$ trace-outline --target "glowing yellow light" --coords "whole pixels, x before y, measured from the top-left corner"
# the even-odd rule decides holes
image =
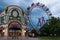
[[[26,32],[25,30],[24,32]]]
[[[5,32],[5,30],[2,31]]]

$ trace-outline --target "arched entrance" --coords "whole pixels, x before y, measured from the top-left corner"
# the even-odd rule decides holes
[[[13,22],[10,22],[8,26],[8,30],[9,36],[21,36],[21,27],[22,27],[20,23],[16,21],[11,21]]]

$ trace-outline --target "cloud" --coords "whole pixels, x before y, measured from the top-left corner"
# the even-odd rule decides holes
[[[52,12],[53,16],[58,17],[60,17],[60,16],[58,16],[60,13],[59,9],[60,11],[60,0],[34,0],[35,3],[39,2],[45,4],[50,10]],[[57,14],[58,14],[58,15],[57,16]]]
[[[60,6],[60,0],[1,0],[3,1],[0,0],[0,8],[2,9],[7,5],[16,5],[21,6],[25,11],[29,5],[30,6],[33,2],[35,3],[39,2],[44,4],[49,8],[52,13],[52,14],[56,16],[56,14],[58,14],[60,13],[59,10],[60,10],[59,6],[60,8],[59,4]],[[58,15],[57,15],[57,16],[58,16]]]
[[[55,17],[60,17],[59,14],[60,16],[60,4],[58,3],[52,7],[51,8],[52,11],[51,11]]]
[[[18,0],[19,1],[15,0],[4,0],[4,2],[10,5],[19,5],[20,2],[22,2],[24,1]]]

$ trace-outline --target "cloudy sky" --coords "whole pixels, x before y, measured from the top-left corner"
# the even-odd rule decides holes
[[[52,12],[52,16],[55,16],[55,17],[60,17],[60,0],[0,0],[0,11],[3,11],[5,7],[10,5],[16,5],[19,6],[24,9],[24,11],[27,11],[27,7],[30,6],[34,2],[34,3],[40,2],[41,3],[45,4],[50,10]],[[38,20],[38,18],[44,16],[45,18],[47,18],[47,15],[45,14],[45,17],[44,14],[41,14],[45,12],[40,9],[37,8],[37,9],[35,9],[31,11],[31,15],[30,14],[32,21],[34,24],[37,24]],[[36,11],[36,10],[40,10],[40,11]],[[42,11],[41,13],[40,11]],[[39,15],[38,13],[40,13]],[[37,17],[36,15],[38,15]],[[32,13],[34,13],[32,14]],[[33,16],[33,15],[35,15]],[[33,21],[33,20],[35,20]],[[35,13],[35,14],[34,14]],[[37,14],[36,14],[37,13]],[[37,21],[37,22],[36,21]]]
[[[39,2],[44,4],[49,7],[49,8],[51,11],[53,15],[53,16],[58,17],[60,17],[60,0],[0,0],[0,11],[2,9],[3,11],[4,7],[6,7],[8,5],[17,5],[22,7],[22,5],[25,10],[27,7],[27,6],[31,6],[29,5],[34,2],[35,3]]]

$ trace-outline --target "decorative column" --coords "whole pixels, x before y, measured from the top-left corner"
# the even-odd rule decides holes
[[[25,36],[26,30],[23,28],[26,26],[22,25],[22,27],[21,36]]]
[[[8,25],[6,25],[4,31],[4,36],[8,36]]]

